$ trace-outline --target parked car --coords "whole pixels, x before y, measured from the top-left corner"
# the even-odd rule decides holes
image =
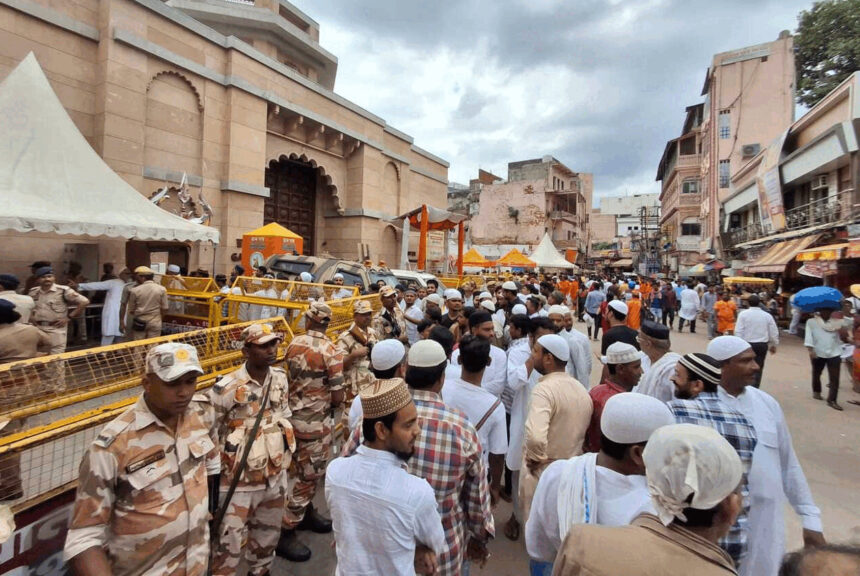
[[[446,288],[444,284],[433,274],[423,272],[399,269],[394,269],[390,271],[396,278],[398,282],[408,285],[411,282],[415,283],[420,287],[427,288],[427,281],[431,279],[436,280],[439,284],[439,290],[440,292]]]
[[[336,273],[342,274],[344,278],[344,286],[351,286],[358,285],[361,292],[366,293],[370,291],[370,286],[381,280],[392,286],[397,285],[397,280],[391,272],[384,268],[367,268],[358,262],[341,259],[310,256],[282,254],[270,257],[266,263],[267,268],[274,274],[284,274],[291,280],[297,280],[302,271],[312,274],[316,283],[333,284],[333,278]]]

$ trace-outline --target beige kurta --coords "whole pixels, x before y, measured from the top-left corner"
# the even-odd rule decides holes
[[[585,435],[592,416],[592,401],[584,386],[565,372],[556,372],[541,377],[531,394],[531,399],[525,426],[524,449],[524,465],[521,471],[519,487],[520,500],[523,512],[522,521],[527,521],[532,499],[542,470],[555,460],[570,458],[582,454]],[[529,469],[528,461],[540,462],[534,470]]]
[[[654,515],[642,514],[630,526],[610,527],[591,525],[573,525],[564,542],[554,563],[553,576],[612,576],[622,574],[626,576],[729,576],[737,574],[730,556],[715,544],[682,527],[673,524],[666,528]]]

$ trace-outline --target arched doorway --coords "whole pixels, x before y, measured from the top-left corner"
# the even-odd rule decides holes
[[[317,171],[310,163],[291,159],[282,156],[277,160],[272,160],[266,169],[265,176],[265,186],[270,189],[270,194],[264,205],[264,224],[276,222],[302,236],[304,240],[304,254],[313,254],[315,247],[315,232]]]

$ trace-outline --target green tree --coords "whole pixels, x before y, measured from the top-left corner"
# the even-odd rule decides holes
[[[812,9],[803,11],[798,15],[798,27],[795,38],[797,77],[797,98],[800,103],[811,108],[852,73],[860,68],[860,0],[826,0],[814,3]]]

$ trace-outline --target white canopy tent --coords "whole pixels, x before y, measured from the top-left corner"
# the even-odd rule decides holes
[[[65,235],[101,236],[141,240],[193,241],[219,242],[219,230],[193,223],[156,206],[115,173],[92,148],[74,124],[54,92],[34,55],[30,53],[0,85],[0,149],[2,153],[0,164],[0,229],[10,229],[19,232],[47,232]]]
[[[572,269],[576,266],[561,256],[552,242],[548,233],[545,234],[538,246],[528,257],[533,261],[541,268],[553,268]]]

